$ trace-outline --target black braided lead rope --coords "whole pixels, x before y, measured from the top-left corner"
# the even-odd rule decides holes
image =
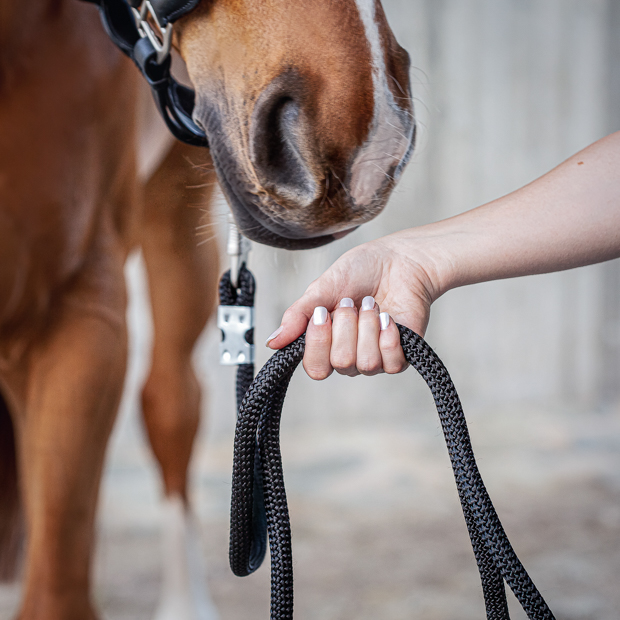
[[[252,561],[260,542],[254,538],[254,453],[257,440],[261,456],[265,506],[271,556],[271,620],[288,620],[293,618],[293,578],[290,527],[279,445],[279,425],[284,398],[291,376],[303,357],[305,341],[303,336],[270,357],[249,388],[239,410],[235,441],[231,509],[230,562],[233,572],[240,576],[247,575],[258,567]],[[429,386],[436,404],[449,454],[462,507],[481,577],[488,620],[509,620],[504,581],[509,585],[530,620],[555,620],[553,615],[516,555],[505,533],[489,497],[476,464],[461,404],[449,374],[440,359],[422,338],[407,328],[399,326],[404,355]]]
[[[249,562],[249,566],[253,567],[250,573],[257,569],[262,563],[266,554],[267,544],[267,530],[264,500],[264,493],[262,484],[263,470],[258,443],[256,438],[254,450],[254,466],[253,481],[254,487],[252,509],[252,516],[253,538],[255,542]],[[256,285],[254,277],[243,262],[239,270],[238,281],[238,288],[233,287],[230,270],[226,271],[220,279],[219,286],[220,305],[254,307]],[[237,411],[240,410],[242,401],[254,378],[254,363],[238,364],[236,379],[236,401]],[[253,329],[251,329],[246,337],[249,343],[253,344]]]
[[[483,482],[476,463],[461,403],[453,383],[446,368],[431,347],[418,335],[407,328],[399,325],[401,340],[406,359],[418,372],[430,388],[436,405],[449,454],[460,499],[482,580],[488,618],[509,618],[503,585],[500,592],[496,582],[496,574],[501,575],[513,592],[530,620],[554,620],[554,616],[515,553],[506,535]]]
[[[303,336],[272,356],[263,367],[249,388],[238,412],[234,451],[229,559],[233,573],[238,576],[246,576],[259,567],[251,563],[259,543],[254,537],[255,526],[253,522],[254,444],[258,440],[263,470],[264,499],[271,560],[271,620],[293,618],[293,577],[290,527],[279,445],[279,423],[286,390],[293,373],[303,357],[305,340]]]

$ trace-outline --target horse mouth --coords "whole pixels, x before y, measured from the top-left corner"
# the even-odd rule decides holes
[[[250,240],[273,247],[291,250],[301,250],[317,248],[330,243],[343,236],[339,233],[305,237],[291,236],[285,231],[280,230],[276,223],[265,222],[254,213],[260,212],[257,206],[254,210],[251,201],[241,199],[227,177],[219,172],[219,167],[213,158],[222,189],[226,196],[238,227],[241,233]]]
[[[336,233],[309,237],[290,236],[274,222],[266,222],[256,214],[260,211],[257,206],[254,210],[252,201],[244,200],[239,194],[244,191],[234,187],[227,176],[223,175],[215,157],[213,159],[222,190],[226,196],[238,227],[241,233],[250,240],[277,248],[292,250],[300,250],[317,248],[330,243],[344,236],[341,232]]]
[[[230,207],[240,232],[250,240],[273,247],[291,250],[299,250],[312,249],[320,247],[342,238],[357,228],[356,224],[351,224],[348,228],[335,230],[332,232],[315,235],[309,234],[300,229],[290,228],[272,218],[261,210],[255,195],[250,192],[243,181],[245,177],[236,160],[228,151],[227,147],[223,141],[209,135],[211,155],[220,185]]]

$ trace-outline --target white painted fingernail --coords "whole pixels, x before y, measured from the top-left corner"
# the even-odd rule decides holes
[[[271,340],[275,339],[282,331],[283,330],[283,326],[281,326],[271,334],[267,339],[264,346],[268,346]]]
[[[318,306],[314,309],[313,316],[313,324],[317,326],[324,325],[327,319],[327,308]]]
[[[350,298],[344,298],[339,302],[339,307],[343,308],[345,307],[349,308],[353,308],[354,306],[354,301]]]
[[[375,299],[371,296],[367,296],[363,298],[361,306],[361,310],[363,311],[370,310],[374,309],[375,303]]]
[[[390,316],[387,312],[383,312],[379,314],[380,322],[380,327],[381,331],[387,329],[390,323]]]

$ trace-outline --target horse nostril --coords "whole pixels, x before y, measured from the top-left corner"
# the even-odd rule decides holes
[[[299,109],[293,100],[287,97],[283,97],[276,101],[272,109],[267,111],[262,121],[263,127],[262,137],[258,133],[254,136],[259,140],[257,152],[259,162],[264,172],[275,181],[282,182],[286,180],[289,164],[291,160],[295,163],[301,159],[295,139],[295,131],[299,118]]]
[[[250,132],[250,156],[259,181],[266,190],[275,194],[300,206],[310,205],[316,197],[317,184],[312,175],[308,163],[311,156],[307,130],[298,99],[284,88],[293,85],[285,78],[289,77],[285,74],[272,82],[260,96],[253,111]]]

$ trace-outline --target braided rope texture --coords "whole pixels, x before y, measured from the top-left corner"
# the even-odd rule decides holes
[[[287,388],[293,373],[303,358],[306,337],[301,337],[272,356],[249,387],[240,405],[235,438],[231,507],[230,548],[229,552],[231,568],[236,575],[245,576],[257,569],[260,541],[256,509],[257,475],[261,475],[271,558],[271,620],[289,620],[293,618],[293,577],[290,524],[283,475],[279,443],[280,418]],[[406,358],[428,385],[435,401],[451,462],[461,504],[481,578],[488,620],[509,620],[504,581],[508,584],[530,620],[556,620],[516,555],[504,531],[478,470],[460,400],[447,370],[439,358],[425,340],[407,328],[399,325],[402,345]]]
[[[249,564],[252,568],[251,572],[257,569],[262,563],[266,554],[267,546],[267,526],[264,499],[262,466],[258,443],[256,438],[254,449],[254,463],[252,503],[252,537],[254,541]],[[243,262],[240,267],[238,278],[238,287],[233,287],[230,270],[226,271],[222,276],[219,283],[219,293],[220,305],[254,307],[256,285],[254,277]],[[254,378],[255,367],[253,363],[238,365],[236,380],[236,401],[237,411],[239,411],[244,397]],[[246,336],[248,342],[253,343],[253,327]]]

